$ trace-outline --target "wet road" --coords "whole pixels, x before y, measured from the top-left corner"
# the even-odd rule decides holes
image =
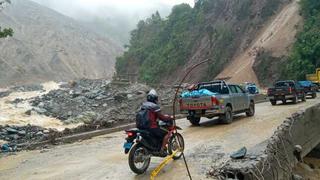
[[[72,144],[56,146],[44,152],[36,151],[21,152],[16,155],[11,156],[1,157],[0,162],[0,179],[62,179],[149,179],[150,172],[161,162],[161,158],[153,158],[147,173],[143,175],[137,176],[129,170],[127,160],[127,156],[123,152],[122,146],[125,136],[124,132],[118,132],[111,134],[101,136],[88,140]],[[217,124],[216,120],[203,120],[200,127],[191,127],[186,119],[177,120],[177,124],[184,129],[182,133],[185,139],[186,145],[186,149],[185,153],[194,179],[207,179],[205,174],[210,167],[221,163],[234,151],[244,146],[249,148],[265,140],[272,135],[273,131],[288,117],[293,113],[319,102],[319,98],[315,99],[308,99],[305,103],[271,106],[269,102],[256,105],[256,116],[248,118],[243,114],[237,115],[235,120],[232,124],[226,125]],[[187,174],[184,165],[183,160],[177,160],[167,166],[160,174],[158,179],[187,179]]]

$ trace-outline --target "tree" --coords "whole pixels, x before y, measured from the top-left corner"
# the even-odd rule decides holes
[[[316,0],[301,0],[301,9],[304,20],[304,24],[303,31],[297,35],[297,40],[294,45],[293,49],[289,57],[289,62],[283,73],[284,78],[289,78],[302,80],[305,79],[305,74],[314,73],[315,69],[320,67],[320,32],[319,28],[320,24],[320,1]]]
[[[3,29],[2,31],[0,26],[0,38],[4,38],[9,36],[13,36],[13,29],[9,28],[7,28]],[[2,1],[0,0],[0,10],[1,10],[4,4],[7,3],[11,3],[11,2],[10,0],[6,0]]]
[[[0,26],[0,38],[4,38],[9,36],[12,37],[13,35],[13,29],[9,28],[7,28],[3,29],[2,31]]]

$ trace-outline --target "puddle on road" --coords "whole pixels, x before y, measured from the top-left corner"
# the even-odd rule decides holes
[[[16,125],[21,126],[29,124],[39,126],[46,128],[54,128],[58,130],[63,130],[66,128],[73,128],[81,124],[64,125],[60,120],[42,115],[33,112],[30,116],[25,114],[26,111],[32,109],[32,106],[26,101],[16,104],[12,104],[8,102],[13,101],[18,98],[24,100],[45,94],[52,90],[59,89],[59,84],[54,82],[42,83],[44,91],[19,92],[13,92],[8,96],[0,99],[0,125],[5,125],[7,124],[12,125]]]

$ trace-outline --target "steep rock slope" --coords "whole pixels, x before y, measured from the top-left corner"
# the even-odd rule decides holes
[[[84,77],[89,78],[107,78],[112,76],[114,69],[115,57],[122,52],[122,48],[117,45],[113,41],[95,34],[80,25],[75,21],[56,12],[28,0],[14,0],[12,3],[0,12],[0,27],[10,27],[15,30],[13,38],[0,39],[0,86],[51,80],[67,80],[80,78]]]
[[[228,77],[232,78],[229,81],[237,83],[245,82],[246,81],[258,83],[261,81],[263,85],[269,85],[275,80],[280,77],[272,77],[277,73],[272,71],[272,66],[276,65],[280,65],[276,61],[281,61],[281,56],[287,56],[292,46],[295,41],[295,35],[297,34],[299,25],[302,24],[302,18],[299,14],[299,6],[297,0],[293,0],[293,1],[284,7],[275,17],[271,19],[269,23],[266,23],[264,27],[261,31],[255,38],[251,45],[242,53],[234,57],[232,62],[218,75],[218,78]],[[268,67],[260,68],[258,67],[263,65],[255,60],[260,56],[266,53],[270,54],[269,59],[265,62]],[[256,72],[258,75],[263,73],[265,74],[268,72],[260,72],[262,71],[270,71],[269,78],[265,76],[262,78],[268,78],[268,80],[257,77]]]

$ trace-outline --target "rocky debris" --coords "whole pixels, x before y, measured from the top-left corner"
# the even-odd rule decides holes
[[[0,126],[0,139],[8,142],[15,143],[20,143],[24,142],[24,139],[28,139],[32,140],[37,139],[42,139],[44,134],[39,134],[41,133],[45,130],[44,128],[37,126],[28,125],[26,126],[11,126],[7,125],[5,126]]]
[[[245,147],[242,148],[235,152],[230,155],[230,158],[235,159],[241,159],[245,157],[247,152],[247,148]]]
[[[91,124],[105,127],[109,127],[116,123],[126,123],[134,121],[135,113],[145,99],[146,93],[151,87],[141,84],[135,84],[123,86],[112,85],[106,80],[93,80],[83,79],[72,83],[64,84],[62,89],[54,90],[40,97],[37,97],[31,100],[31,104],[33,107],[32,111],[49,116],[57,118],[68,124],[71,123],[77,123],[81,122],[85,124]],[[26,114],[31,114],[31,112],[27,110]]]
[[[292,175],[292,180],[303,180],[304,178],[302,176],[295,174]]]
[[[57,118],[67,124],[76,123],[82,123],[82,125],[71,129],[66,128],[63,132],[52,129],[47,129],[36,126],[26,125],[28,126],[0,126],[0,141],[3,140],[7,142],[4,147],[5,151],[16,151],[16,144],[22,144],[30,146],[27,144],[45,141],[50,141],[54,144],[56,138],[101,128],[112,127],[122,124],[127,124],[135,121],[135,115],[142,102],[146,100],[146,93],[152,88],[143,84],[114,84],[102,79],[98,80],[94,80],[82,79],[83,80],[69,82],[61,85],[61,89],[53,90],[41,96],[25,100],[18,98],[8,103],[17,104],[27,100],[33,107],[24,113],[30,116],[35,113]],[[160,99],[161,105],[170,105],[173,99],[174,89],[166,87],[162,87],[157,89]],[[13,89],[18,91],[39,90],[40,86],[20,86]]]
[[[157,91],[159,95],[161,105],[163,106],[172,105],[172,104],[174,97],[175,93],[175,89],[170,87],[165,87],[161,88],[158,88]]]
[[[17,98],[15,100],[8,102],[12,104],[17,104],[23,102],[24,100],[25,99]]]
[[[20,150],[17,146],[19,144],[29,142],[33,142],[42,141],[48,139],[49,135],[49,132],[45,133],[46,132],[44,128],[37,126],[28,125],[26,126],[11,126],[7,125],[5,126],[0,126],[0,140],[2,140],[9,143],[2,144],[1,147],[2,152],[10,152]]]
[[[12,91],[8,90],[9,91],[4,91],[0,92],[0,98],[6,97],[9,96]]]
[[[11,91],[24,92],[36,91],[40,91],[44,90],[42,85],[38,84],[31,84],[27,85],[15,86],[11,88]]]
[[[58,131],[54,129],[47,129],[37,126],[30,125],[22,126],[10,126],[8,125],[4,126],[0,126],[0,152],[10,152],[19,151],[23,149],[31,149],[36,147],[32,144],[36,144],[38,142],[42,142],[46,141],[47,143],[56,144],[56,139],[62,137],[79,133],[80,132],[88,131],[97,127],[91,124],[92,125],[85,125],[81,126],[71,129],[66,128],[66,129],[62,131]],[[44,145],[43,148],[47,148],[47,145]]]

